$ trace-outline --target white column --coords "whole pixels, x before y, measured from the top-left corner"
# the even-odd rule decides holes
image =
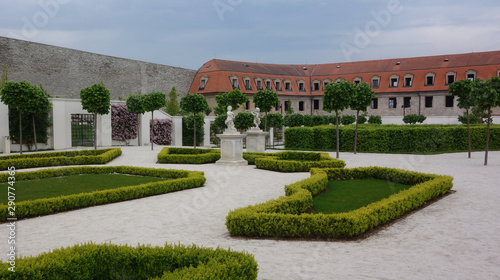
[[[215,117],[213,116],[206,116],[204,120],[205,120],[204,129],[204,146],[206,147],[210,147],[210,123],[215,120]]]
[[[6,142],[6,137],[9,136],[9,125],[8,110],[8,106],[1,102],[0,103],[0,152],[5,153],[10,153],[10,151],[4,151],[4,147],[6,146],[5,140]]]
[[[111,114],[106,114],[108,115],[97,115],[97,146],[102,147],[108,147],[112,146],[112,135],[111,118]]]
[[[71,114],[66,115],[66,106],[65,101],[60,101],[56,99],[51,99],[52,105],[53,105],[52,116],[53,124],[52,128],[53,136],[52,134],[53,140],[53,146],[54,150],[66,149],[71,147]],[[67,136],[67,130],[69,127],[69,136]],[[66,119],[69,118],[69,121]]]
[[[172,128],[172,146],[182,146],[182,117],[180,116],[172,116],[173,127]]]

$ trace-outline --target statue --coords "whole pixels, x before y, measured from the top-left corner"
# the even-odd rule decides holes
[[[227,127],[228,130],[236,130],[234,124],[233,120],[234,118],[234,113],[232,111],[232,106],[228,106],[227,109],[227,117],[225,121],[225,123]]]
[[[258,129],[261,122],[260,117],[260,108],[257,107],[255,111],[252,112],[253,117],[254,115],[254,120],[253,120],[255,127],[256,128]]]

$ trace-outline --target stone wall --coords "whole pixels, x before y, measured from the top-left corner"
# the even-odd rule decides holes
[[[160,91],[168,94],[174,85],[180,97],[187,93],[197,71],[182,68],[114,57],[54,46],[13,39],[0,36],[0,65],[5,65],[8,71],[8,79],[16,82],[26,80],[36,85],[42,85],[52,97],[79,98],[81,89],[102,81],[110,91],[112,99],[125,98],[132,93],[149,93],[155,91]]]

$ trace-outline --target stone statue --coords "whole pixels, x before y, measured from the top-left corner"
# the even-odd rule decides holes
[[[255,127],[255,128],[259,128],[260,122],[261,124],[260,115],[260,108],[257,107],[252,113],[253,117],[254,115],[254,120],[253,120]]]
[[[234,113],[232,111],[232,106],[228,106],[227,109],[227,117],[225,121],[225,123],[227,127],[228,130],[236,130],[235,128],[233,118],[234,120]]]

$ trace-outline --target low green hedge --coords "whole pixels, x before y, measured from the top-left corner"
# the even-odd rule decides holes
[[[346,165],[344,161],[332,158],[326,153],[317,153],[295,152],[281,152],[274,154],[274,157],[261,157],[255,159],[255,164],[257,168],[275,171],[286,172],[308,172],[312,168],[342,168]]]
[[[311,169],[311,177],[285,187],[286,196],[260,204],[230,211],[226,218],[226,226],[231,236],[270,237],[319,238],[348,238],[357,236],[405,214],[423,205],[428,201],[444,194],[452,188],[452,177],[421,173],[396,169],[376,167],[345,169],[339,168],[317,169]],[[313,207],[312,196],[318,194],[326,188],[329,180],[342,180],[359,179],[372,178],[413,185],[409,189],[402,191],[387,198],[350,212],[329,214],[309,214],[304,212]]]
[[[80,167],[70,167],[54,169],[48,169],[26,172],[17,172],[15,175],[16,181],[27,180],[83,174],[103,174],[116,173],[167,178],[168,180],[118,188],[87,193],[76,194],[51,198],[39,199],[16,203],[16,209],[15,214],[18,219],[50,214],[70,210],[139,198],[192,188],[200,187],[204,184],[206,180],[202,172],[192,171],[145,168],[121,166],[106,166],[102,167],[86,166]],[[5,221],[8,217],[8,206],[4,204],[0,204],[0,221]],[[9,175],[8,173],[0,173],[0,183],[7,182]]]
[[[15,260],[15,273],[8,270],[11,266],[8,262],[0,262],[0,279],[7,279],[93,279],[97,280],[116,279],[155,279],[159,280],[188,279],[257,279],[257,264],[253,255],[243,252],[237,252],[229,250],[205,248],[194,245],[188,247],[181,245],[166,245],[162,247],[153,247],[141,245],[134,247],[106,244],[98,245],[91,243],[53,250],[49,253],[43,253],[37,256],[23,257]]]
[[[166,147],[161,150],[157,157],[159,163],[167,163],[190,164],[196,164],[213,163],[220,159],[220,150],[214,149],[203,149],[181,148],[170,148]]]
[[[13,166],[17,169],[52,166],[73,165],[104,164],[119,156],[122,152],[120,148],[112,148],[108,149],[90,150],[69,151],[59,152],[39,153],[5,156],[0,156],[0,170],[6,170],[8,167]]]
[[[463,125],[359,125],[357,151],[362,152],[393,153],[436,153],[464,151],[468,150],[467,127]],[[336,126],[318,126],[316,127],[297,127],[285,129],[285,149],[336,150]],[[471,127],[472,150],[485,150],[486,125],[475,125]],[[345,151],[353,151],[355,126],[340,127],[340,150]],[[490,129],[490,150],[500,150],[500,125],[492,125]]]

